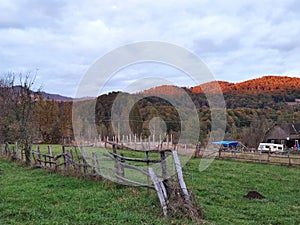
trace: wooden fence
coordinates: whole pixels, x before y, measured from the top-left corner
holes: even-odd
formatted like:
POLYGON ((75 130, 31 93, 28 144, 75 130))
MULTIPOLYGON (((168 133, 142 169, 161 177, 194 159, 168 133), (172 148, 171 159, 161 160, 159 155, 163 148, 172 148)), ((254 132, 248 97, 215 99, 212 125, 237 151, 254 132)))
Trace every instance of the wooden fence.
POLYGON ((300 166, 300 156, 299 152, 291 150, 288 150, 282 153, 280 152, 273 152, 275 153, 267 152, 263 153, 259 151, 251 152, 241 152, 234 150, 225 150, 227 151, 222 150, 207 152, 204 151, 204 149, 201 149, 200 154, 201 157, 207 158, 228 159, 242 161, 248 161, 267 164, 274 164, 292 166, 300 166))
MULTIPOLYGON (((97 151, 88 152, 82 147, 68 147, 62 146, 62 153, 53 156, 52 147, 48 146, 47 152, 41 152, 39 145, 35 150, 32 150, 32 165, 36 167, 47 169, 52 171, 91 177, 106 178, 123 184, 135 186, 146 187, 148 190, 155 189, 158 195, 163 211, 164 215, 167 215, 168 197, 168 188, 169 190, 168 179, 172 176, 176 174, 182 194, 183 201, 189 203, 189 195, 184 181, 179 158, 177 152, 170 149, 162 149, 158 151, 157 149, 141 150, 133 150, 129 148, 126 150, 118 150, 119 146, 115 143, 110 143, 113 147, 112 151, 101 152, 100 157, 97 151), (139 157, 126 157, 123 153, 127 153, 135 155, 138 154, 139 157)), ((8 144, 0 148, 0 154, 13 158, 22 160, 22 156, 18 154, 17 148, 11 148, 8 144)))

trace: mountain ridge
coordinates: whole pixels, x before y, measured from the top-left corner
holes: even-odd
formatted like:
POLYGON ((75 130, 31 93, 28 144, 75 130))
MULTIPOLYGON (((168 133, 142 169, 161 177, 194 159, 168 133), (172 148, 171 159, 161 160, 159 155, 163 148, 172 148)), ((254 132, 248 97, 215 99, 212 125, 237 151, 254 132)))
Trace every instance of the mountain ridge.
MULTIPOLYGON (((213 81, 199 85, 191 87, 180 87, 172 85, 166 85, 158 86, 138 92, 138 94, 142 94, 177 95, 183 95, 182 88, 187 92, 194 94, 202 94, 206 92, 213 93, 220 93, 220 89, 224 94, 259 94, 274 93, 274 94, 287 92, 291 92, 294 90, 300 90, 300 78, 296 77, 282 76, 271 75, 267 75, 259 78, 250 79, 245 81, 239 82, 231 82, 219 80, 217 81, 213 81)), ((58 94, 49 93, 44 91, 40 91, 43 97, 51 100, 60 101, 83 101, 97 98, 92 97, 74 98, 65 96, 58 94)))
MULTIPOLYGON (((183 86, 182 88, 194 94, 213 93, 220 93, 221 90, 223 94, 231 93, 242 94, 258 94, 275 93, 279 93, 300 89, 300 78, 295 77, 283 76, 267 75, 262 77, 234 83, 234 82, 223 81, 221 80, 208 82, 206 83, 188 88, 183 86)), ((177 86, 171 85, 162 85, 145 90, 138 93, 143 94, 152 94, 171 95, 183 93, 179 90, 176 90, 177 86)))

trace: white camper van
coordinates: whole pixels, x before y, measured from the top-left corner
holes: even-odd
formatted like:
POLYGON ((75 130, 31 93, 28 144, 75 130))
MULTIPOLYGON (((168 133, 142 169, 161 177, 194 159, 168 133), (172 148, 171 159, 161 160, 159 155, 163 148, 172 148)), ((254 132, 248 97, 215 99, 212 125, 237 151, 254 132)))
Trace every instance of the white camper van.
POLYGON ((260 143, 257 150, 263 152, 284 152, 284 148, 283 144, 266 143, 265 143, 260 143))

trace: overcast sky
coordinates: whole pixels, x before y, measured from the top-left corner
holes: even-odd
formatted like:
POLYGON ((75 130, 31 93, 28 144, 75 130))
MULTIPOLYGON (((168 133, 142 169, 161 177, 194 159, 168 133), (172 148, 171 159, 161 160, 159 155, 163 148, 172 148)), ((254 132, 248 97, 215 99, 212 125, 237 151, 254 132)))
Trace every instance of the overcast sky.
MULTIPOLYGON (((213 72, 215 79, 236 82, 270 74, 275 75, 287 75, 300 78, 300 1, 283 0, 233 1, 200 0, 178 1, 131 0, 121 1, 92 0, 88 1, 76 0, 69 1, 57 0, 42 1, 38 0, 0 0, 0 68, 1 76, 10 72, 36 75, 35 86, 41 86, 44 91, 70 96, 75 96, 78 85, 89 67, 103 55, 120 46, 134 42, 150 40, 163 41, 184 47, 197 55, 208 67, 213 72)), ((117 73, 111 81, 107 82, 103 90, 107 91, 116 90, 124 90, 129 85, 141 77, 156 76, 169 80, 180 86, 191 86, 195 85, 184 76, 186 75, 167 65, 144 64, 130 66, 117 73)))

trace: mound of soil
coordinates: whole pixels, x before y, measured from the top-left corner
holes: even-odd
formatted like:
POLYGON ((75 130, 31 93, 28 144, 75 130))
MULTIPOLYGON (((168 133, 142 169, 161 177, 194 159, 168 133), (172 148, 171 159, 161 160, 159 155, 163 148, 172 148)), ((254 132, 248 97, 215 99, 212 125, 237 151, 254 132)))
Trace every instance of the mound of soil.
POLYGON ((265 197, 256 191, 251 191, 249 192, 248 193, 248 194, 244 196, 245 198, 252 199, 264 199, 265 197))

